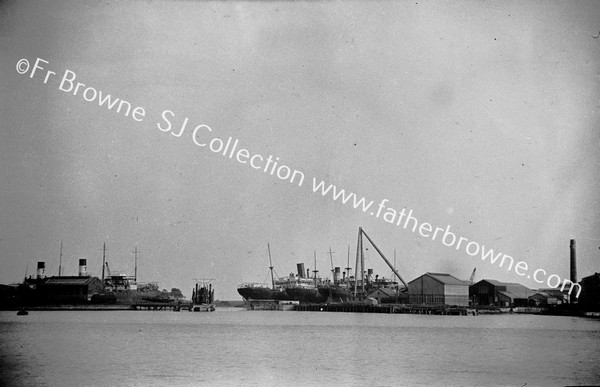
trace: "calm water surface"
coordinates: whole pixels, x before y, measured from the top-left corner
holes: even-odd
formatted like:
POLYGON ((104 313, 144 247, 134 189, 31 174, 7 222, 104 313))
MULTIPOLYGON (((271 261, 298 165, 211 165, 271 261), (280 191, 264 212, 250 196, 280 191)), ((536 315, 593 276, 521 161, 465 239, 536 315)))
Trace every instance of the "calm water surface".
POLYGON ((15 386, 165 386, 228 385, 258 386, 311 385, 428 386, 432 385, 481 386, 509 385, 513 386, 600 385, 600 320, 581 318, 522 315, 437 316, 302 312, 250 311, 224 308, 212 313, 133 311, 33 311, 27 316, 16 316, 16 312, 0 312, 0 374, 4 385, 15 386))

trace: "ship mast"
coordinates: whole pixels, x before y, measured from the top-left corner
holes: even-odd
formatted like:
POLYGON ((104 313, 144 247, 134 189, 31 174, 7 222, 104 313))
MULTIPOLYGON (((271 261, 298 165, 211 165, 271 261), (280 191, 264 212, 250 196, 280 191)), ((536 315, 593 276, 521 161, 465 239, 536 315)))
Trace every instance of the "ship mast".
POLYGON ((268 242, 268 246, 269 264, 270 264, 269 268, 271 273, 272 285, 272 289, 275 289, 274 283, 274 279, 273 272, 274 267, 272 264, 270 248, 270 246, 268 242))
POLYGON ((314 276, 315 286, 317 283, 317 274, 318 272, 316 262, 316 250, 314 250, 314 264, 315 264, 313 272, 314 276))
POLYGON ((104 241, 103 246, 103 256, 102 273, 102 282, 104 285, 105 273, 105 262, 106 244, 104 241))
POLYGON ((350 247, 348 244, 347 261, 347 267, 345 268, 346 272, 346 278, 348 285, 350 282, 350 275, 351 267, 349 266, 350 262, 350 247))
POLYGON ((60 277, 62 273, 62 264, 63 246, 63 242, 61 239, 60 248, 59 263, 59 267, 58 276, 60 277))
POLYGON ((334 285, 336 284, 335 281, 335 271, 333 262, 332 255, 334 252, 332 252, 331 247, 329 247, 329 251, 331 266, 332 277, 334 281, 334 285))
POLYGON ((134 276, 134 280, 137 284, 137 266, 138 254, 137 245, 135 246, 134 255, 135 259, 134 276))

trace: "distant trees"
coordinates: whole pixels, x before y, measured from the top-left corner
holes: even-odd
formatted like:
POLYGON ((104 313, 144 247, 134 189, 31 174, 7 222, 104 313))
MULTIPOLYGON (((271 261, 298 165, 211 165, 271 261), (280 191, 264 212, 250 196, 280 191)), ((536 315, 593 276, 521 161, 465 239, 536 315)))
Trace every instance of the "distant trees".
POLYGON ((172 296, 176 299, 178 299, 185 298, 185 297, 180 289, 176 288, 172 288, 170 294, 171 292, 171 296, 172 296))
POLYGON ((155 283, 149 282, 151 283, 138 283, 138 291, 146 292, 157 291, 158 291, 158 285, 155 283))

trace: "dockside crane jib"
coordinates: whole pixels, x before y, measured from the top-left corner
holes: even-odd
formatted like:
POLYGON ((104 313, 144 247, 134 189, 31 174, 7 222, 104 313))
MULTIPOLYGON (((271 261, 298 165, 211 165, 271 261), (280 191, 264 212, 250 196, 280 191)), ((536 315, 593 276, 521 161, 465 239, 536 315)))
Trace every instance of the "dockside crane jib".
MULTIPOLYGON (((389 267, 395 275, 404 285, 406 290, 408 289, 408 285, 406 281, 402 278, 396 269, 388 260, 385 256, 373 241, 366 233, 361 227, 359 227, 357 249, 356 264, 356 268, 355 273, 357 273, 359 269, 358 265, 360 260, 361 267, 360 269, 361 273, 362 291, 364 295, 364 260, 363 243, 362 236, 364 235, 377 252, 389 267)), ((357 290, 357 283, 358 277, 355 282, 355 287, 354 291, 356 296, 357 290)))

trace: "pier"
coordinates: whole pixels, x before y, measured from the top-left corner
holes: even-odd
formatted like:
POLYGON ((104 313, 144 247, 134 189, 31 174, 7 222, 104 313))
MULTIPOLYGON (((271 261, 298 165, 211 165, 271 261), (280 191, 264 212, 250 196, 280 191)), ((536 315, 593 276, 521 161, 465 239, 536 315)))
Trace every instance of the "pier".
POLYGON ((446 315, 477 315, 477 311, 463 306, 431 305, 410 305, 398 304, 374 305, 355 303, 344 303, 342 304, 306 304, 296 305, 294 311, 333 312, 366 313, 406 314, 446 315))
POLYGON ((135 310, 163 311, 171 311, 192 310, 192 303, 160 302, 141 302, 130 305, 130 309, 135 310))

